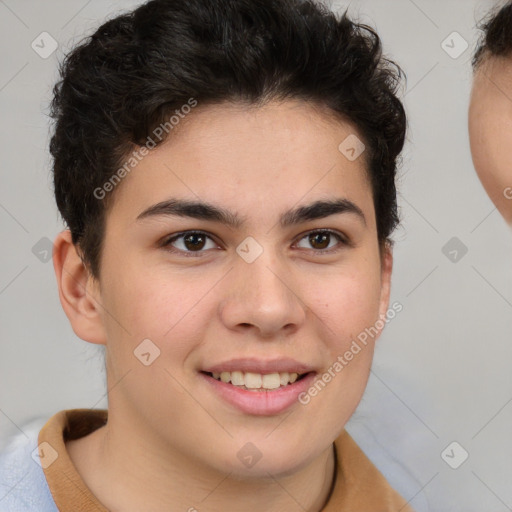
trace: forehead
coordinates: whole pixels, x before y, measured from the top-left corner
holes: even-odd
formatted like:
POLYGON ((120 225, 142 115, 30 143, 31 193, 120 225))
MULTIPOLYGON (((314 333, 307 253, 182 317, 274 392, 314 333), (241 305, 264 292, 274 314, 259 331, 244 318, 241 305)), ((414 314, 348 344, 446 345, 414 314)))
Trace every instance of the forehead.
POLYGON ((469 110, 469 133, 472 144, 472 152, 481 151, 486 152, 493 148, 493 154, 497 150, 504 151, 510 147, 509 141, 512 134, 512 58, 494 57, 483 61, 475 73, 471 94, 469 110))
POLYGON ((225 104, 196 107, 192 113, 184 117, 165 141, 143 158, 125 179, 117 191, 113 209, 147 207, 171 196, 194 199, 200 198, 214 202, 228 203, 236 210, 248 216, 259 213, 264 205, 266 211, 275 211, 277 205, 289 204, 308 196, 310 200, 336 193, 366 202, 371 196, 371 187, 366 169, 366 155, 362 145, 362 137, 352 125, 319 106, 304 102, 288 100, 284 102, 272 102, 260 107, 237 104, 225 104), (363 151, 358 158, 356 152, 363 151))
POLYGON ((472 95, 472 103, 485 103, 489 106, 493 103, 497 103, 505 105, 509 104, 512 105, 512 57, 487 57, 478 67, 474 75, 472 95))
MULTIPOLYGON (((189 158, 200 158, 208 151, 210 160, 214 157, 219 161, 233 157, 239 158, 245 155, 247 160, 256 156, 263 163, 277 158, 285 163, 307 161, 314 152, 317 158, 331 156, 334 149, 337 153, 340 143, 351 134, 361 140, 362 136, 354 125, 342 116, 323 106, 312 102, 290 99, 282 102, 273 101, 261 106, 247 105, 239 103, 226 103, 196 107, 192 114, 185 117, 176 130, 172 132, 164 145, 178 151, 183 147, 193 145, 197 150, 189 158)), ((366 154, 364 152, 356 165, 364 167, 366 154)))

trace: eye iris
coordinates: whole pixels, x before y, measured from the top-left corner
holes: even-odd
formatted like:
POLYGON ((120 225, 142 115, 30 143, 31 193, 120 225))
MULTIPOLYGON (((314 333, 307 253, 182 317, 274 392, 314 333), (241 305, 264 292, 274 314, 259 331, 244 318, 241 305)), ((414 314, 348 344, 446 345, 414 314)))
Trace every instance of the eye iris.
POLYGON ((318 244, 322 246, 320 247, 316 247, 317 248, 322 249, 326 248, 329 244, 329 240, 330 236, 328 233, 315 233, 309 235, 309 241, 315 248, 315 244, 318 244))
POLYGON ((203 248, 205 243, 205 236, 199 233, 192 233, 184 237, 184 243, 187 248, 187 249, 192 250, 202 249, 203 248))

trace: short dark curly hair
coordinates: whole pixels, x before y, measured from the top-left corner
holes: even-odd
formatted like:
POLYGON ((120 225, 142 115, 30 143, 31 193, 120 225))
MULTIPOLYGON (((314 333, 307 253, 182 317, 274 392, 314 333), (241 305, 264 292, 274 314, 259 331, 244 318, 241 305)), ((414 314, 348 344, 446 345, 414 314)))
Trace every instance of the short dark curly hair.
POLYGON ((380 38, 371 27, 351 21, 345 12, 338 16, 323 5, 312 0, 154 0, 106 22, 91 36, 72 50, 60 65, 60 79, 55 86, 51 109, 54 126, 50 147, 53 163, 54 189, 58 208, 72 235, 72 240, 94 276, 99 277, 101 250, 108 207, 114 195, 113 191, 100 201, 95 191, 108 181, 133 149, 145 145, 152 131, 192 99, 202 105, 236 102, 260 106, 271 100, 300 99, 327 107, 329 111, 354 125, 363 138, 367 168, 371 179, 379 242, 386 243, 398 223, 395 178, 398 159, 405 140, 406 114, 397 94, 404 73, 397 64, 383 56, 380 38))
POLYGON ((488 57, 509 57, 512 53, 512 0, 498 10, 492 12, 481 21, 478 28, 483 32, 473 56, 472 63, 474 70, 488 57))

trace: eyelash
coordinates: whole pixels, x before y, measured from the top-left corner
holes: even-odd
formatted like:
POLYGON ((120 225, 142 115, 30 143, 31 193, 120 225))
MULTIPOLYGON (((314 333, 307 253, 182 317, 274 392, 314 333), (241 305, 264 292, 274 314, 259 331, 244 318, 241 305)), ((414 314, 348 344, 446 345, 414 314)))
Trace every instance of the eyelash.
MULTIPOLYGON (((198 257, 208 250, 189 251, 174 248, 171 244, 177 240, 191 234, 195 234, 204 236, 214 241, 211 235, 203 231, 197 230, 190 230, 175 234, 164 240, 161 246, 170 252, 184 255, 187 257, 198 257)), ((318 249, 320 250, 310 249, 316 254, 330 254, 341 250, 342 246, 350 246, 350 243, 344 236, 337 232, 329 229, 319 229, 315 230, 312 230, 306 233, 299 238, 299 242, 306 238, 312 234, 325 234, 336 237, 339 243, 337 246, 327 249, 318 249)))

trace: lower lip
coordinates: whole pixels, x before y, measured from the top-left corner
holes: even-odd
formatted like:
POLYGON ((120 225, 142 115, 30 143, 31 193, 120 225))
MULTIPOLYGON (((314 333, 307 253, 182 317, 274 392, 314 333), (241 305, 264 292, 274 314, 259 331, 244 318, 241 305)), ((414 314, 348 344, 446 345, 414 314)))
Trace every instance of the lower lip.
POLYGON ((293 404, 298 402, 298 396, 310 387, 315 377, 315 373, 311 372, 301 379, 284 387, 273 390, 263 390, 251 391, 242 389, 231 384, 219 381, 204 373, 199 373, 211 387, 215 393, 229 403, 247 414, 267 416, 279 414, 291 407, 293 404))

